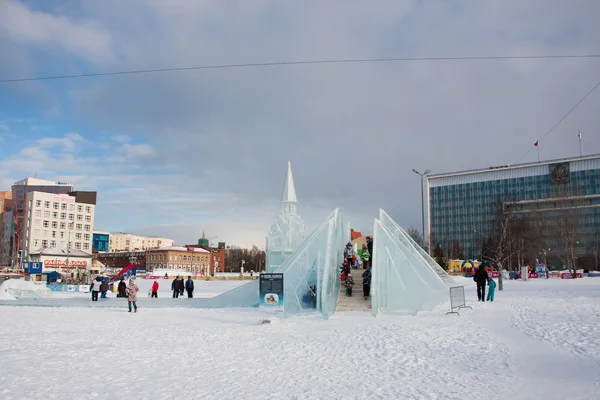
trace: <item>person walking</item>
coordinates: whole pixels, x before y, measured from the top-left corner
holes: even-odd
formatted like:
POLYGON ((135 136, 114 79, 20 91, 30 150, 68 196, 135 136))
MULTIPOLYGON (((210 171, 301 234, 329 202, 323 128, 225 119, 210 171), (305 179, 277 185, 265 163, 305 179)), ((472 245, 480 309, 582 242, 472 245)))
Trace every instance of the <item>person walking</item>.
POLYGON ((172 283, 171 288, 173 292, 173 298, 178 298, 179 296, 180 291, 179 282, 179 277, 178 275, 172 283))
POLYGON ((109 285, 107 280, 103 279, 102 279, 100 287, 101 297, 102 298, 104 299, 108 297, 106 295, 108 290, 109 285))
POLYGON ((118 292, 117 297, 122 297, 122 298, 126 297, 126 287, 127 289, 126 283, 125 283, 123 278, 122 277, 118 285, 118 292))
POLYGON ((158 297, 157 294, 159 287, 159 285, 157 281, 155 280, 153 284, 151 289, 152 291, 151 298, 156 298, 158 297))
POLYGON ((181 277, 179 281, 179 286, 180 296, 183 297, 185 286, 185 282, 183 277, 181 277))
POLYGON ((477 284, 477 289, 478 301, 482 301, 485 302, 485 288, 488 281, 490 279, 484 267, 480 266, 474 275, 473 279, 477 284))
POLYGON ((496 285, 496 283, 493 278, 490 278, 488 282, 489 289, 488 292, 487 300, 492 302, 494 301, 494 297, 496 285))
POLYGON ((91 290, 92 288, 92 301, 98 301, 98 295, 101 289, 101 280, 99 277, 95 277, 97 278, 92 282, 91 290))
POLYGON ((366 244, 363 244, 362 247, 362 251, 361 256, 363 263, 363 268, 366 269, 368 268, 370 260, 370 253, 368 249, 366 244))
POLYGON ((352 290, 354 282, 351 272, 348 272, 345 282, 346 288, 346 295, 350 297, 352 297, 352 290))
POLYGON ((370 295, 370 290, 371 276, 371 267, 369 266, 366 271, 364 271, 362 275, 363 281, 363 285, 364 299, 367 300, 370 295))
POLYGON ((133 304, 134 311, 136 314, 138 308, 136 303, 137 299, 137 292, 139 291, 139 287, 135 284, 135 282, 132 277, 129 281, 129 284, 127 288, 127 293, 129 312, 133 311, 132 310, 132 306, 133 304))
POLYGON ((188 280, 185 283, 185 288, 187 292, 188 298, 193 298, 194 284, 193 279, 192 281, 191 276, 188 276, 188 280))
POLYGON ((369 262, 369 266, 372 266, 373 252, 373 239, 369 236, 367 236, 366 240, 367 244, 367 248, 369 252, 370 257, 369 262))

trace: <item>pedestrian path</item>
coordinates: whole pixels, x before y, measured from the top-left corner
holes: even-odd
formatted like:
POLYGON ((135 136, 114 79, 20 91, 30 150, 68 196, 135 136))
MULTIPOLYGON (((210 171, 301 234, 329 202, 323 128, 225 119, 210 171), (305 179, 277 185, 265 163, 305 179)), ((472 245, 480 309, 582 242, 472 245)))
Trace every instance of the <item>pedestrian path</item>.
POLYGON ((336 312, 347 311, 370 311, 372 308, 370 296, 367 300, 364 299, 362 274, 365 270, 361 269, 352 269, 351 273, 354 280, 353 293, 352 297, 346 296, 346 289, 345 282, 341 282, 338 304, 336 312))

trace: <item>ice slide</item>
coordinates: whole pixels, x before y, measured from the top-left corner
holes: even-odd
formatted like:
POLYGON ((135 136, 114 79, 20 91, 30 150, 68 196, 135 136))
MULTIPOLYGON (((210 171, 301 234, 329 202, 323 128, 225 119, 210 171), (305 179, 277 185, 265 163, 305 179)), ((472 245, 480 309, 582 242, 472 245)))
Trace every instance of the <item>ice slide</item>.
POLYGON ((136 265, 134 264, 129 264, 129 265, 122 269, 118 274, 111 278, 111 281, 115 281, 116 280, 120 277, 131 271, 134 271, 133 272, 133 275, 135 275, 135 271, 132 270, 135 270, 136 269, 136 265))

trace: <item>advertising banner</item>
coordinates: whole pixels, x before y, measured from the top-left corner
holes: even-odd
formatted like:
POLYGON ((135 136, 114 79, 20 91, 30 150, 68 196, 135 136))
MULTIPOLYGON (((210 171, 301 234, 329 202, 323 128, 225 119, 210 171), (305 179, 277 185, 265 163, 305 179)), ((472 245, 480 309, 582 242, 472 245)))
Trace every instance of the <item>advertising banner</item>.
POLYGON ((528 275, 528 279, 535 279, 539 278, 539 275, 535 272, 530 272, 528 275))
POLYGON ((259 298, 259 308, 263 311, 283 318, 284 314, 284 273, 260 273, 259 298))
POLYGON ((88 285, 79 285, 78 287, 78 291, 80 292, 87 293, 90 291, 90 286, 88 285))
MULTIPOLYGON (((571 273, 562 273, 561 275, 561 279, 571 279, 573 278, 573 274, 571 273)), ((579 278, 583 278, 583 275, 580 273, 576 273, 578 279, 579 278)))
POLYGON ((546 269, 545 265, 541 264, 537 264, 535 267, 535 271, 537 274, 539 278, 545 279, 547 276, 546 269))

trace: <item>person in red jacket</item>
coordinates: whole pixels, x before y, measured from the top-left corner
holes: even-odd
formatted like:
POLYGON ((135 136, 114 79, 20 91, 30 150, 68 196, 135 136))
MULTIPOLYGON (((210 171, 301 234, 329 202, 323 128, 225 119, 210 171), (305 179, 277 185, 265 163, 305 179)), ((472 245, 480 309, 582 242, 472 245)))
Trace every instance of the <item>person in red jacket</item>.
POLYGON ((159 285, 157 281, 154 281, 154 282, 151 289, 152 291, 151 299, 152 298, 156 298, 158 297, 157 294, 159 287, 159 285))

